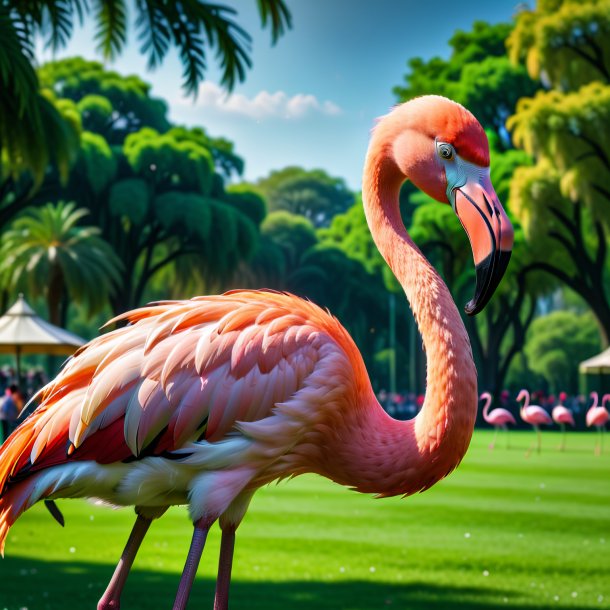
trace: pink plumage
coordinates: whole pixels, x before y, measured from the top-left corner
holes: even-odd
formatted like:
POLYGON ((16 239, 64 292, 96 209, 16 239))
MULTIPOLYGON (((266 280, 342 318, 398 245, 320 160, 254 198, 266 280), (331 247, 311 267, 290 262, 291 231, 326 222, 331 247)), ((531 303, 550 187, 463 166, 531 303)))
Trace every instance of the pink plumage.
POLYGON ((597 392, 592 392, 591 397, 593 400, 593 404, 588 410, 586 416, 586 424, 589 428, 593 426, 600 427, 605 426, 610 417, 609 413, 605 405, 610 398, 610 394, 604 395, 601 406, 598 406, 598 396, 597 392))
POLYGON ((530 395, 526 389, 522 389, 517 398, 517 403, 524 399, 526 400, 520 410, 520 416, 523 421, 531 425, 537 426, 540 425, 550 425, 553 423, 551 417, 545 409, 537 405, 529 405, 530 395))
MULTIPOLYGON (((485 402, 482 413, 484 420, 495 428, 494 436, 489 446, 490 450, 494 449, 497 436, 499 430, 504 429, 508 435, 508 432, 507 424, 516 424, 514 416, 506 409, 502 408, 497 408, 490 412, 489 411, 492 401, 492 395, 488 392, 484 392, 479 398, 485 402)), ((506 437, 508 449, 508 436, 507 437, 506 437)))
POLYGON ((551 415, 554 422, 560 424, 569 425, 573 427, 575 424, 572 412, 569 409, 562 405, 558 405, 553 408, 551 415))
MULTIPOLYGON (((536 433, 537 445, 537 452, 540 453, 541 449, 541 442, 540 425, 551 425, 552 421, 551 417, 545 409, 537 405, 529 405, 530 393, 526 389, 522 389, 517 397, 517 403, 524 399, 524 403, 520 410, 520 416, 523 421, 533 426, 536 433)), ((529 455, 529 449, 527 453, 529 455)))
POLYGON ((500 407, 493 409, 490 413, 489 409, 492 401, 492 396, 487 391, 481 395, 480 399, 486 401, 482 414, 485 421, 491 425, 501 427, 505 426, 508 424, 516 425, 516 421, 513 415, 506 409, 500 407))
POLYGON ((464 107, 439 96, 425 96, 399 106, 380 121, 373 133, 363 176, 363 201, 367 220, 377 247, 401 284, 411 304, 425 346, 429 384, 422 410, 412 421, 395 421, 386 414, 376 399, 361 356, 348 333, 335 318, 312 303, 291 295, 266 291, 233 291, 223 295, 158 303, 118 317, 129 325, 97 338, 81 349, 39 394, 40 406, 0 448, 0 550, 14 521, 36 501, 44 499, 57 519, 62 518, 53 500, 65 497, 98 497, 119 505, 134 505, 138 516, 129 541, 97 609, 118 608, 129 569, 151 522, 173 505, 187 504, 195 528, 173 609, 185 609, 209 528, 217 521, 223 531, 214 608, 226 610, 236 531, 257 488, 272 481, 312 471, 356 490, 381 496, 418 493, 430 487, 457 467, 469 446, 477 410, 476 372, 466 329, 446 285, 407 234, 400 216, 399 189, 407 178, 443 203, 451 203, 467 232, 477 268, 475 296, 465 309, 472 315, 478 313, 490 299, 507 266, 513 243, 513 229, 489 181, 489 147, 482 127, 464 107), (445 172, 442 164, 459 162, 460 172, 445 172))

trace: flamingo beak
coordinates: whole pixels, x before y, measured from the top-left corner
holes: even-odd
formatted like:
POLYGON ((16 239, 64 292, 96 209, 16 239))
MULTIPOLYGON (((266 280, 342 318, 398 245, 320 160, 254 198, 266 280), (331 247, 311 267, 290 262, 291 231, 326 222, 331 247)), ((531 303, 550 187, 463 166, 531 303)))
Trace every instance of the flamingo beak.
POLYGON ((465 305, 465 312, 469 315, 476 315, 486 306, 499 284, 507 268, 511 255, 514 238, 513 228, 494 190, 488 175, 480 176, 478 180, 469 180, 463 185, 453 190, 454 208, 470 240, 476 271, 476 286, 474 298, 465 305))

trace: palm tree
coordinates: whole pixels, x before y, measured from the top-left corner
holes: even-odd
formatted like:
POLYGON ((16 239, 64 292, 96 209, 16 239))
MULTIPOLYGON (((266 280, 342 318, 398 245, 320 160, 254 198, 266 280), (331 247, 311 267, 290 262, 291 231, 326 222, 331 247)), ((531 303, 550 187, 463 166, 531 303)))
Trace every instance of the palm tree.
POLYGON ((108 244, 100 236, 98 227, 78 226, 78 221, 89 213, 84 209, 75 209, 75 204, 61 202, 31 209, 15 220, 10 228, 3 234, 0 249, 0 284, 6 290, 21 289, 33 296, 41 295, 46 298, 50 322, 64 326, 68 298, 87 305, 91 314, 101 309, 108 301, 120 279, 121 262, 108 244))
MULTIPOLYGON (((42 34, 47 44, 55 50, 66 45, 72 34, 75 19, 82 24, 85 16, 94 15, 97 47, 105 59, 115 59, 126 44, 128 25, 128 0, 0 0, 0 175, 5 164, 11 171, 26 166, 40 180, 51 156, 49 148, 37 136, 52 110, 39 90, 38 78, 33 67, 35 34, 42 34)), ((155 68, 162 62, 170 47, 176 47, 183 65, 184 89, 195 96, 206 71, 208 50, 215 52, 221 71, 221 83, 231 91, 237 81, 243 81, 250 65, 250 35, 234 20, 236 9, 202 0, 182 0, 178 2, 163 0, 136 0, 134 25, 142 53, 147 54, 149 68, 155 68)), ((291 25, 291 17, 284 0, 256 0, 263 27, 270 27, 273 44, 291 25)))

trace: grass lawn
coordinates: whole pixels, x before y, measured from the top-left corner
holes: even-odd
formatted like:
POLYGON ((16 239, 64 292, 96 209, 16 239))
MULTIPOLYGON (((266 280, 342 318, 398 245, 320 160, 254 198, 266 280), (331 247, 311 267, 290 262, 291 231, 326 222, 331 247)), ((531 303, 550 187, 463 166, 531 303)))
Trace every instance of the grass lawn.
MULTIPOLYGON (((259 490, 238 533, 231 598, 231 609, 352 609, 398 608, 413 610, 524 608, 610 608, 610 447, 601 458, 593 455, 594 434, 574 433, 568 436, 568 451, 558 453, 559 434, 543 434, 543 454, 524 455, 535 435, 525 432, 511 432, 511 449, 505 449, 502 437, 495 451, 489 451, 490 431, 476 431, 468 454, 458 471, 426 493, 406 499, 377 500, 348 491, 319 477, 307 476, 259 490)), ((0 561, 0 610, 93 609, 111 574, 134 519, 131 509, 114 511, 86 501, 59 501, 67 521, 65 530, 56 525, 41 504, 21 517, 7 538, 6 559, 0 561)), ((185 508, 174 508, 151 527, 124 592, 122 610, 170 609, 192 532, 185 508)), ((219 539, 216 527, 204 552, 189 608, 211 609, 219 539)))

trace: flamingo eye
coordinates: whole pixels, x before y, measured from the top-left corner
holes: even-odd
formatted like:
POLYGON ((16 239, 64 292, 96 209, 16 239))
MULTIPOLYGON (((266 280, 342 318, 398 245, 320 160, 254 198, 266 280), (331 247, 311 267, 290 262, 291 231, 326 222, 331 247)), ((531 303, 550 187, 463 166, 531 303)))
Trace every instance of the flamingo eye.
POLYGON ((452 160, 454 155, 454 151, 453 147, 449 144, 445 143, 437 143, 437 151, 440 157, 445 160, 452 160))

